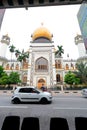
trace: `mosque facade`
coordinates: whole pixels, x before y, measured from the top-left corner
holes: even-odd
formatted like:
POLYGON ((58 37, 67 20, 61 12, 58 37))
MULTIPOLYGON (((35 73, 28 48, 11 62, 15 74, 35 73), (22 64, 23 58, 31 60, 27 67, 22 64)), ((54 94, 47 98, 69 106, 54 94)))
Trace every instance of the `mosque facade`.
MULTIPOLYGON (((11 71, 18 72, 20 75, 20 79, 22 80, 22 84, 25 85, 35 86, 39 88, 44 84, 48 88, 58 85, 64 84, 64 79, 65 73, 66 75, 68 71, 73 71, 77 70, 76 65, 78 58, 77 60, 69 59, 63 59, 63 57, 58 55, 55 55, 55 50, 54 41, 52 41, 53 36, 48 29, 42 26, 39 28, 38 28, 32 33, 31 38, 32 39, 29 44, 29 58, 24 62, 22 64, 16 60, 12 60, 12 61, 5 58, 6 51, 10 43, 10 39, 8 35, 6 35, 2 36, 0 50, 0 65, 2 65, 3 66, 5 71, 9 74, 11 71)), ((79 54, 79 58, 81 61, 81 57, 87 56, 85 54, 85 49, 83 41, 81 35, 77 35, 75 38, 75 44, 77 45, 79 54)))

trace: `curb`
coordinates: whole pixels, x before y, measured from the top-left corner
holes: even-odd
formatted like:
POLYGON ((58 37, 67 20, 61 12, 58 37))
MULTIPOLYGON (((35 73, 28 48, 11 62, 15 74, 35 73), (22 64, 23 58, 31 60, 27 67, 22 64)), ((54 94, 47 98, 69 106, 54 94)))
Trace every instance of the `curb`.
POLYGON ((81 96, 81 90, 79 91, 52 91, 53 96, 54 95, 63 94, 80 94, 81 96))
MULTIPOLYGON (((54 95, 63 94, 81 94, 81 90, 79 91, 52 91, 50 92, 54 95)), ((12 90, 0 90, 0 94, 11 94, 15 91, 12 90)))

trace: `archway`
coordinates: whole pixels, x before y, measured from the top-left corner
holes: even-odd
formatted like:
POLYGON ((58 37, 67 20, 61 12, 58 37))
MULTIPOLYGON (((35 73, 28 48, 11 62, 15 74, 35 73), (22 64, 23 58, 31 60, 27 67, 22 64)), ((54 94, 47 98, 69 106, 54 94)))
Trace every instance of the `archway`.
POLYGON ((40 89, 42 85, 43 83, 45 87, 46 84, 46 81, 43 79, 39 79, 37 85, 38 88, 40 89))

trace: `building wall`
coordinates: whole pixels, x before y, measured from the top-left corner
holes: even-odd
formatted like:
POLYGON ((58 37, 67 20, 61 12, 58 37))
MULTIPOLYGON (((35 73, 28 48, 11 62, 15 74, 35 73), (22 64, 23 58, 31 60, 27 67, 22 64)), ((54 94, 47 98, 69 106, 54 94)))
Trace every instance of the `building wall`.
POLYGON ((81 5, 77 15, 78 20, 81 32, 83 37, 85 48, 87 51, 87 5, 84 1, 81 5))
MULTIPOLYGON (((21 79, 23 84, 27 84, 30 85, 30 84, 31 76, 31 65, 29 63, 31 62, 27 63, 27 66, 26 67, 22 66, 21 67, 21 63, 16 61, 10 62, 9 60, 8 62, 4 64, 4 69, 9 75, 11 71, 16 72, 18 72, 20 75, 20 79, 21 79), (11 67, 12 63, 14 64, 12 70, 11 67), (17 69, 17 65, 19 66, 17 69), (9 66, 9 67, 6 66, 10 65, 9 66)), ((57 74, 61 75, 60 76, 61 81, 59 81, 59 85, 60 84, 64 83, 64 77, 66 73, 67 75, 68 71, 72 71, 72 72, 76 70, 76 60, 63 60, 63 57, 62 59, 58 58, 54 61, 54 64, 57 59, 58 61, 61 60, 62 66, 61 68, 57 68, 53 66, 51 67, 54 68, 55 68, 55 73, 53 68, 53 74, 54 72, 53 76, 54 76, 53 80, 54 84, 53 85, 55 86, 57 82, 56 77, 57 74), (73 67, 71 67, 71 62, 73 65, 73 67), (65 66, 68 65, 68 68, 65 66)), ((36 73, 34 70, 33 77, 33 84, 31 84, 32 85, 37 86, 38 84, 38 82, 40 79, 44 79, 46 82, 46 84, 45 84, 48 88, 52 87, 50 83, 51 82, 50 78, 50 74, 49 72, 41 73, 36 73)), ((39 53, 38 52, 37 56, 35 52, 36 57, 35 58, 35 59, 39 57, 39 53)), ((44 55, 47 56, 47 54, 44 55)), ((30 60, 32 59, 30 58, 29 58, 30 60)))
POLYGON ((28 84, 32 85, 36 85, 34 86, 38 85, 38 80, 40 79, 44 79, 45 81, 45 85, 49 87, 50 86, 52 86, 54 81, 55 81, 56 77, 55 79, 56 76, 54 75, 55 73, 55 63, 54 54, 54 50, 52 54, 52 51, 53 47, 52 44, 49 44, 45 43, 47 44, 41 43, 42 44, 38 43, 40 44, 36 43, 32 43, 31 47, 30 48, 30 56, 29 61, 28 80, 28 84), (35 63, 37 59, 41 58, 41 57, 45 58, 47 60, 48 64, 48 71, 46 72, 36 72, 35 69, 35 63), (54 68, 54 70, 52 69, 54 68), (54 64, 54 67, 53 66, 54 64))
POLYGON ((1 30, 2 22, 4 17, 5 11, 5 9, 0 9, 0 28, 1 30))

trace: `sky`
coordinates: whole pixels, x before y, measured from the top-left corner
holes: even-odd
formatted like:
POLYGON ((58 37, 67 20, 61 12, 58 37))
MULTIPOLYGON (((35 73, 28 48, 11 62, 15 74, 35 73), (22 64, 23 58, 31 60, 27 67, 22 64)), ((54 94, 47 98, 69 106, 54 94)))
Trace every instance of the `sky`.
MULTIPOLYGON (((67 54, 69 54, 69 59, 77 59, 79 56, 78 49, 76 45, 75 44, 74 39, 77 34, 81 34, 80 28, 78 23, 77 14, 81 5, 77 4, 78 5, 68 5, 52 6, 34 7, 29 7, 27 11, 25 8, 18 8, 6 9, 5 14, 3 20, 2 26, 0 32, 0 40, 2 36, 3 35, 8 34, 10 38, 11 42, 10 43, 11 46, 13 44, 17 49, 27 51, 29 48, 31 39, 31 35, 37 28, 41 27, 41 23, 43 23, 43 26, 47 28, 53 35, 53 37, 52 41, 54 41, 54 45, 56 49, 58 45, 62 45, 64 50, 63 58, 66 59, 67 59, 67 54)), ((10 59, 10 55, 9 49, 7 49, 6 56, 6 58, 10 59)))

